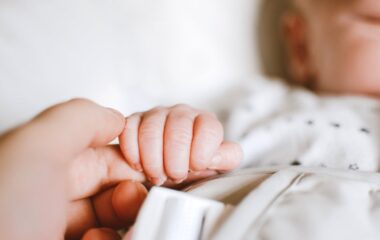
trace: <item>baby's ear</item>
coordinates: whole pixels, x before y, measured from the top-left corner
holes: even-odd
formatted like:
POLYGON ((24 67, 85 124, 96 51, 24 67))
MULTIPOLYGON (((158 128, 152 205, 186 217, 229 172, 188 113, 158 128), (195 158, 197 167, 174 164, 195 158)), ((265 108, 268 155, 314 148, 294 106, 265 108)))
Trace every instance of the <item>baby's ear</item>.
POLYGON ((293 11, 289 11, 285 13, 282 19, 282 31, 285 42, 287 53, 288 70, 292 78, 291 80, 298 84, 307 85, 311 77, 311 68, 309 51, 307 31, 305 21, 300 14, 293 11))

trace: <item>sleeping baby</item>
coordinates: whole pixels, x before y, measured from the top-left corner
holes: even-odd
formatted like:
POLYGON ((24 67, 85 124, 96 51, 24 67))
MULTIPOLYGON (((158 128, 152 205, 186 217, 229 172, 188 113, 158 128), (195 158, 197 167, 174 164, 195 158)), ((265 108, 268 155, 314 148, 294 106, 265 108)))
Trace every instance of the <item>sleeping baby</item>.
POLYGON ((375 0, 294 0, 290 9, 283 18, 284 35, 287 45, 289 72, 291 76, 291 82, 300 87, 291 87, 283 81, 256 80, 249 89, 247 98, 243 102, 231 115, 227 131, 233 139, 239 139, 246 155, 243 165, 247 166, 288 164, 368 171, 377 171, 379 167, 380 105, 378 99, 380 92, 380 70, 377 65, 380 60, 380 2, 375 0))
MULTIPOLYGON (((283 18, 283 30, 287 48, 288 64, 290 79, 282 81, 256 77, 245 89, 246 96, 239 106, 230 112, 230 118, 226 125, 227 137, 240 144, 244 153, 244 159, 241 166, 298 165, 368 171, 377 171, 379 166, 380 102, 377 98, 380 92, 380 1, 373 0, 294 0, 283 18)), ((144 171, 148 178, 153 184, 160 185, 169 179, 178 184, 189 177, 208 176, 221 171, 227 171, 237 167, 242 156, 241 150, 237 144, 223 140, 223 129, 221 124, 213 114, 203 112, 184 105, 180 105, 169 108, 156 108, 144 113, 137 113, 127 118, 125 130, 120 137, 120 146, 129 164, 137 170, 144 171)))

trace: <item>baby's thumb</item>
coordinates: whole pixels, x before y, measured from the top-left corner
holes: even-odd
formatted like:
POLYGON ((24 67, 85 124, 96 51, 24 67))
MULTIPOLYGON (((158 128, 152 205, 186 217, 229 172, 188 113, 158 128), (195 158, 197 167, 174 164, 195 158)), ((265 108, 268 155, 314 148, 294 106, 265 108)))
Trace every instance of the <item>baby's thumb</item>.
POLYGON ((239 144, 227 141, 224 141, 220 146, 216 153, 214 155, 211 162, 211 166, 209 168, 210 170, 227 171, 232 170, 236 168, 240 165, 240 163, 243 158, 243 153, 242 149, 239 144))

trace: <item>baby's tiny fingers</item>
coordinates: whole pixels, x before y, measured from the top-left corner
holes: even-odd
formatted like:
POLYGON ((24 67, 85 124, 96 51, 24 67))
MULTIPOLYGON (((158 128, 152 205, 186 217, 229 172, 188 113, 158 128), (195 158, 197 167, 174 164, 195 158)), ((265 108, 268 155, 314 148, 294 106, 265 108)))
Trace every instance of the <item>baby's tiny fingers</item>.
POLYGON ((194 111, 187 107, 181 105, 172 110, 169 114, 167 118, 165 129, 164 138, 164 151, 165 169, 168 177, 174 180, 180 181, 186 178, 189 170, 190 152, 193 134, 193 122, 196 115, 194 111))
POLYGON ((221 145, 214 156, 213 157, 209 169, 213 170, 226 171, 232 170, 238 167, 240 163, 243 158, 243 152, 241 148, 238 144, 231 142, 226 141, 221 144, 221 145))
POLYGON ((206 169, 210 166, 212 157, 222 142, 224 133, 223 132, 223 127, 216 117, 210 114, 202 114, 197 116, 194 123, 194 128, 193 139, 191 149, 190 166, 191 170, 196 171, 201 171, 206 169))
POLYGON ((166 120, 167 114, 167 109, 156 108, 144 114, 142 118, 141 124, 139 130, 139 139, 140 155, 142 164, 146 174, 148 178, 153 184, 158 185, 162 185, 166 180, 166 176, 164 172, 163 155, 163 144, 164 128, 166 120))
POLYGON ((139 148, 138 137, 138 133, 141 120, 141 114, 137 113, 132 115, 126 119, 125 127, 122 133, 119 137, 120 146, 121 150, 129 165, 134 169, 138 171, 143 171, 142 166, 140 160, 139 148))

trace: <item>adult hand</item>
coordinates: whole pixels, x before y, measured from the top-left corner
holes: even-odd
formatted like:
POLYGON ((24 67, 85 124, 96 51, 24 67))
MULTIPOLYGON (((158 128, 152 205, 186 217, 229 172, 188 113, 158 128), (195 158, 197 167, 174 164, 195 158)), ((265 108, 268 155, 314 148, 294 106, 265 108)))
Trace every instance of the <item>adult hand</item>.
POLYGON ((142 173, 132 170, 125 161, 117 146, 109 146, 108 143, 118 136, 123 130, 125 123, 123 116, 114 110, 101 107, 89 101, 77 99, 53 107, 45 111, 31 121, 5 134, 0 137, 0 187, 1 191, 0 204, 0 239, 80 239, 119 239, 118 235, 109 229, 117 229, 131 225, 147 193, 145 187, 139 182, 146 181, 142 173))

